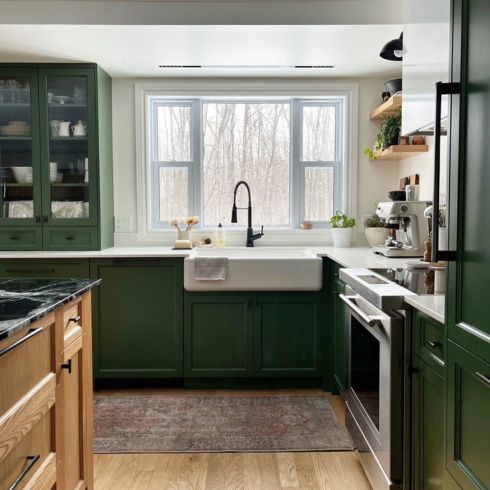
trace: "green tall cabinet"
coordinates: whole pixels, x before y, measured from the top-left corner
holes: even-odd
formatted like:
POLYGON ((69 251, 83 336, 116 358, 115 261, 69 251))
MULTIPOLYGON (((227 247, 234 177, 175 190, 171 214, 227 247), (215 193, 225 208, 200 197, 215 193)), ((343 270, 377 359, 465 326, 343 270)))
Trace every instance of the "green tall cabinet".
POLYGON ((46 64, 38 65, 2 64, 0 71, 0 250, 95 250, 113 245, 112 126, 111 95, 111 78, 99 67, 92 64, 46 64))
POLYGON ((487 135, 490 124, 490 59, 481 48, 490 45, 490 6, 488 0, 453 0, 453 82, 460 82, 460 95, 452 98, 450 180, 451 184, 450 195, 449 232, 450 248, 456 252, 448 268, 447 313, 447 352, 446 429, 446 467, 462 489, 490 488, 490 317, 488 283, 490 275, 490 202, 486 196, 490 187, 490 140, 487 135))

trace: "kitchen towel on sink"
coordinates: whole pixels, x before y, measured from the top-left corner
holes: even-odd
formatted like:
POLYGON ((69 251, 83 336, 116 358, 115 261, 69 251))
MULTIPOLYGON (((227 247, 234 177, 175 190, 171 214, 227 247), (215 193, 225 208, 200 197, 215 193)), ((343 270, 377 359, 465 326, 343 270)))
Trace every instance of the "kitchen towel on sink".
POLYGON ((225 281, 226 279, 228 268, 228 258, 224 257, 196 257, 194 260, 194 279, 198 281, 225 281))

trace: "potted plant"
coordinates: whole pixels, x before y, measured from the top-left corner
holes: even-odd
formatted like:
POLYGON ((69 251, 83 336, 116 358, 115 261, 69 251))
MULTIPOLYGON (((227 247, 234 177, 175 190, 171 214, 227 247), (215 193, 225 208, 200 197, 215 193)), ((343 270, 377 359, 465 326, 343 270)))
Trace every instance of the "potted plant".
POLYGON ((373 247, 377 245, 384 245, 385 241, 388 236, 388 230, 385 226, 385 222, 375 214, 365 217, 363 222, 365 229, 365 236, 369 246, 373 247))
POLYGON ((391 116, 387 117, 383 115, 381 119, 381 124, 380 133, 378 133, 376 141, 373 148, 369 147, 365 148, 364 154, 373 160, 379 159, 381 152, 391 146, 398 144, 399 136, 401 128, 401 110, 399 109, 396 113, 391 116))
POLYGON ((356 220, 348 216, 340 211, 337 211, 330 221, 332 229, 332 235, 334 246, 335 247, 343 248, 351 246, 352 236, 352 229, 356 224, 356 220))

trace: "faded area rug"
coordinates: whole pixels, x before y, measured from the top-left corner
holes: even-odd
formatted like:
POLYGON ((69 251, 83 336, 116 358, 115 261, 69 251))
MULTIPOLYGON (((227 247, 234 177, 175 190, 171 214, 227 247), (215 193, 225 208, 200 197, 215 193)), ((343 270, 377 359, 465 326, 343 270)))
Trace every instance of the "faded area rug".
POLYGON ((133 395, 115 396, 95 395, 95 413, 94 452, 99 453, 217 452, 349 451, 354 449, 351 439, 339 422, 328 400, 321 395, 233 396, 199 396, 133 395))

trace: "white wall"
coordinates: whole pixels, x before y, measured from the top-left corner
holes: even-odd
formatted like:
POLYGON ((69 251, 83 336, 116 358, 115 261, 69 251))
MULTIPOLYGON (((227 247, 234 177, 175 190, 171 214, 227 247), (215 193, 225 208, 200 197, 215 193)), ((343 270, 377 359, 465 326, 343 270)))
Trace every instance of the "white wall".
MULTIPOLYGON (((136 82, 143 82, 151 80, 133 79, 113 79, 113 136, 114 158, 114 183, 115 217, 131 217, 131 233, 116 233, 116 244, 121 245, 135 243, 137 226, 136 173, 135 124, 134 86, 136 82)), ((368 116, 369 112, 381 102, 384 78, 363 78, 356 80, 337 80, 330 78, 325 81, 357 82, 359 86, 358 165, 358 179, 357 216, 360 221, 364 215, 372 213, 377 202, 386 199, 388 190, 397 189, 399 180, 399 171, 397 162, 370 162, 363 154, 363 149, 374 142, 379 128, 379 123, 370 121, 368 116)), ((363 244, 363 231, 361 225, 357 229, 359 241, 363 244)))
MULTIPOLYGON (((399 178, 404 177, 415 174, 420 174, 420 200, 432 201, 434 180, 434 137, 426 136, 426 142, 429 147, 429 152, 425 153, 400 161, 399 168, 399 178)), ((447 136, 441 137, 441 182, 445 182, 446 176, 447 142, 447 136)))

